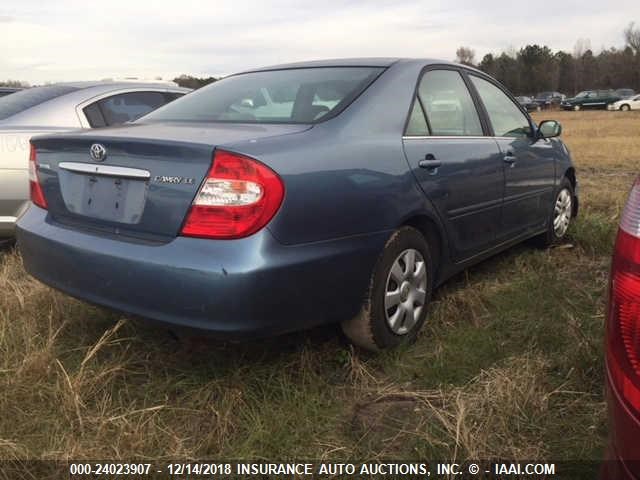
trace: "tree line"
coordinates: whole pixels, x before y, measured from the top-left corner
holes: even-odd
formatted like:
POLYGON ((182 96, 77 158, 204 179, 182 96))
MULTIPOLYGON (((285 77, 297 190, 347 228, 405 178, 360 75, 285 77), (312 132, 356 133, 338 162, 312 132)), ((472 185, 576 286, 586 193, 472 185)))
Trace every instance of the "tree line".
POLYGON ((200 78, 184 74, 177 77, 172 80, 181 87, 186 88, 197 89, 214 82, 218 80, 218 78, 212 77, 208 77, 200 78))
POLYGON ((22 88, 29 87, 29 84, 26 82, 14 80, 7 80, 3 81, 0 81, 0 87, 22 88))
MULTIPOLYGON (((180 86, 186 88, 196 89, 218 80, 218 78, 212 77, 206 77, 200 78, 184 74, 173 79, 173 81, 180 86)), ((0 87, 5 87, 26 88, 30 86, 28 82, 13 80, 0 81, 0 87)), ((157 78, 157 80, 161 80, 161 78, 157 78)))
POLYGON ((535 44, 527 45, 519 50, 512 49, 498 54, 488 53, 476 64, 474 50, 468 47, 460 47, 456 52, 456 61, 476 67, 497 79, 513 92, 524 94, 532 94, 543 91, 557 91, 571 95, 586 89, 632 88, 640 92, 640 29, 633 22, 622 32, 626 45, 622 48, 611 47, 596 54, 592 49, 589 40, 581 39, 576 42, 573 52, 553 51, 547 46, 535 44))

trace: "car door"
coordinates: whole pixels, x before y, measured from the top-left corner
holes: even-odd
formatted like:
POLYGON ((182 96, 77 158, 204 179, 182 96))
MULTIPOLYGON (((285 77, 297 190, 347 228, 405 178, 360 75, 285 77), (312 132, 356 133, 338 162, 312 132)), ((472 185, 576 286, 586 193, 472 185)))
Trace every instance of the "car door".
POLYGON ((588 94, 587 98, 583 104, 585 107, 592 108, 599 108, 606 105, 606 94, 598 91, 595 91, 588 94))
POLYGON ((630 107, 631 109, 640 110, 640 95, 638 95, 630 99, 630 107))
POLYGON ((403 139, 404 151, 413 173, 427 197, 434 205, 446 229, 454 261, 461 261, 489 248, 494 242, 501 222, 500 217, 504 183, 502 157, 496 143, 491 137, 485 136, 485 129, 464 78, 457 68, 438 67, 427 69, 420 78, 403 139))
POLYGON ((471 73, 470 78, 488 118, 493 136, 502 153, 505 184, 504 198, 501 217, 502 223, 499 239, 505 240, 543 230, 550 217, 550 210, 553 200, 555 180, 555 162, 554 149, 550 139, 536 139, 534 125, 529 118, 502 88, 488 79, 471 73))

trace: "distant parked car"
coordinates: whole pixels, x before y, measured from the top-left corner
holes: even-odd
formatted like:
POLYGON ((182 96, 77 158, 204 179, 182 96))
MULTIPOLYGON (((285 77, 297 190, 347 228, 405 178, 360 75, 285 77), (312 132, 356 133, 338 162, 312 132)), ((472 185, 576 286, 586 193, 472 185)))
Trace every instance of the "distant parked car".
POLYGON ((81 82, 58 84, 31 88, 0 98, 0 238, 12 237, 16 218, 26 206, 29 199, 28 178, 29 139, 34 135, 38 134, 115 125, 134 120, 190 91, 170 83, 98 82, 81 82))
POLYGON ((22 88, 8 87, 0 87, 0 97, 3 97, 17 92, 22 90, 22 88))
POLYGON ((522 107, 528 112, 533 111, 540 111, 541 109, 540 104, 531 97, 527 96, 519 96, 515 98, 522 107))
POLYGON ((559 138, 562 126, 551 119, 536 125, 503 86, 482 72, 465 66, 433 60, 364 58, 311 62, 277 66, 232 75, 200 89, 126 126, 33 138, 30 164, 32 204, 18 222, 17 237, 26 269, 43 282, 79 298, 161 322, 238 338, 282 333, 338 321, 353 343, 372 350, 390 348, 414 339, 425 322, 432 290, 456 272, 532 236, 545 245, 561 241, 578 210, 577 183, 569 152, 559 138), (273 105, 259 99, 267 90, 273 105))
POLYGON ((558 92, 550 91, 545 92, 541 92, 537 94, 534 100, 537 102, 540 107, 544 109, 559 105, 562 101, 566 98, 565 95, 558 92))
POLYGON ((609 418, 609 442, 602 480, 635 480, 640 478, 640 214, 640 179, 637 179, 630 193, 620 219, 610 274, 608 307, 606 312, 605 377, 609 418))
POLYGON ((561 103, 561 108, 565 110, 572 110, 577 111, 583 109, 607 109, 609 104, 613 103, 621 99, 614 90, 587 90, 579 93, 574 97, 567 99, 561 103))
POLYGON ((634 96, 623 99, 615 102, 608 105, 608 110, 619 110, 623 111, 636 110, 640 110, 640 94, 634 96))
POLYGON ((625 99, 635 95, 635 91, 633 89, 625 88, 621 88, 623 89, 619 89, 615 90, 616 95, 618 95, 621 99, 625 99))

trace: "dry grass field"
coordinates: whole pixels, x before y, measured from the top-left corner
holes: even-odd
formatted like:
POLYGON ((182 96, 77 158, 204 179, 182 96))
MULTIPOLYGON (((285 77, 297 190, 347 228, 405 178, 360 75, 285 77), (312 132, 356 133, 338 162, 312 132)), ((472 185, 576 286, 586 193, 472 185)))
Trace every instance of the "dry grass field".
POLYGON ((611 247, 619 213, 631 183, 640 170, 640 113, 596 112, 540 112, 535 119, 555 118, 563 122, 565 139, 577 165, 582 201, 581 212, 564 246, 544 251, 529 245, 518 246, 455 277, 436 292, 430 319, 416 344, 374 357, 347 346, 334 327, 269 340, 242 344, 190 339, 177 340, 165 331, 83 303, 49 289, 26 275, 18 252, 6 249, 0 256, 0 458, 83 459, 376 459, 387 458, 457 460, 494 457, 556 460, 601 458, 606 432, 601 344, 605 293, 611 247))

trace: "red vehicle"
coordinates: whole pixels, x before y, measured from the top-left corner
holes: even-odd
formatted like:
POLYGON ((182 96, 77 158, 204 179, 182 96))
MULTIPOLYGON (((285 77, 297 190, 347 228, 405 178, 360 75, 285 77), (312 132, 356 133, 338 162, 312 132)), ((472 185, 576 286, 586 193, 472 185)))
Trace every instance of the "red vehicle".
POLYGON ((606 378, 610 428, 610 440, 608 452, 608 461, 603 469, 603 479, 640 479, 640 176, 632 188, 621 218, 612 263, 606 333, 606 378))

